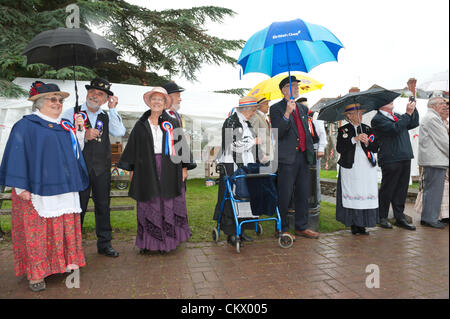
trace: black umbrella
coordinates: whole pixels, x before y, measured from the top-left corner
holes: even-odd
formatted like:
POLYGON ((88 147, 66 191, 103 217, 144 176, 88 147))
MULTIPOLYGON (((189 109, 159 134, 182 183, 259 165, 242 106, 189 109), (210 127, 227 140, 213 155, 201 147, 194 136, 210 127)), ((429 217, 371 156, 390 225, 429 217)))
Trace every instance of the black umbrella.
POLYGON ((360 104, 361 108, 369 112, 377 109, 392 102, 396 98, 401 94, 380 87, 376 87, 365 91, 360 92, 350 93, 340 98, 334 99, 324 104, 319 113, 318 119, 330 122, 336 122, 345 119, 344 113, 345 107, 351 104, 360 104))
POLYGON ((22 52, 27 58, 27 64, 40 63, 48 64, 56 69, 73 65, 76 97, 76 105, 79 109, 78 100, 78 95, 75 74, 75 66, 79 66, 92 67, 102 62, 113 62, 117 63, 117 57, 121 54, 111 43, 102 37, 96 34, 81 28, 59 28, 42 32, 35 36, 28 44, 22 52))

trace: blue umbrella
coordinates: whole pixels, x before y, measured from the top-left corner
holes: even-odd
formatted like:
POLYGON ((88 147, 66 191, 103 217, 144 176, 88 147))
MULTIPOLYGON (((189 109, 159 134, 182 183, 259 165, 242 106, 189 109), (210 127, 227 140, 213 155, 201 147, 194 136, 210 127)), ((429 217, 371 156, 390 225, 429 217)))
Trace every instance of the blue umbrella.
POLYGON ((280 22, 275 22, 266 28, 254 34, 246 43, 238 59, 238 63, 242 66, 243 74, 254 72, 263 73, 272 76, 285 72, 295 71, 308 72, 317 65, 327 62, 336 61, 339 50, 344 46, 327 28, 306 22, 300 19, 295 20, 280 22))

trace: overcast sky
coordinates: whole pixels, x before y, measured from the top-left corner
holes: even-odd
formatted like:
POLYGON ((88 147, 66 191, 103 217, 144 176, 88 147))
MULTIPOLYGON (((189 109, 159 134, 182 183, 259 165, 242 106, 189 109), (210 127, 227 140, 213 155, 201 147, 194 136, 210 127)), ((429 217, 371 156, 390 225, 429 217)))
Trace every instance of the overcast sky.
MULTIPOLYGON (((329 29, 343 44, 344 48, 339 51, 338 62, 329 62, 318 66, 310 71, 308 75, 323 83, 322 90, 307 94, 309 101, 313 102, 322 97, 330 97, 347 94, 349 87, 358 86, 363 91, 375 83, 390 89, 404 88, 409 77, 416 77, 419 84, 427 80, 435 74, 449 69, 449 0, 379 0, 375 1, 361 0, 321 0, 315 1, 293 0, 260 1, 246 0, 175 0, 155 1, 127 0, 131 3, 157 10, 172 8, 189 8, 195 6, 213 5, 229 8, 236 12, 236 16, 225 19, 223 24, 208 22, 206 26, 210 34, 229 39, 238 39, 247 40, 256 32, 276 21, 286 21, 299 18, 311 23, 321 25, 329 29)), ((261 74, 246 74, 239 80, 239 67, 226 65, 218 66, 205 65, 198 73, 199 82, 190 82, 184 79, 175 79, 179 84, 187 89, 217 90, 241 87, 252 87, 269 76, 261 74)), ((241 52, 237 51, 232 54, 237 58, 241 52)))

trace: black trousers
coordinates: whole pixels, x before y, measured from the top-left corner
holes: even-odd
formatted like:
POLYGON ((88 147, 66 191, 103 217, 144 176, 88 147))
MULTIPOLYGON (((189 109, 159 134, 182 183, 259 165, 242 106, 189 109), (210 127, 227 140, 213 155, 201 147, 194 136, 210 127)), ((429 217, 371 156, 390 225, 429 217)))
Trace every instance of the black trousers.
POLYGON ((382 179, 379 191, 379 214, 380 218, 388 218, 389 208, 392 203, 393 210, 395 219, 397 220, 405 218, 404 214, 405 202, 406 201, 409 184, 411 165, 411 160, 406 160, 385 164, 381 167, 382 173, 382 179))
POLYGON ((79 193, 80 197, 80 203, 82 211, 81 216, 81 225, 83 225, 84 217, 87 209, 91 191, 92 189, 92 197, 95 208, 95 218, 97 241, 97 248, 102 249, 111 246, 112 232, 110 221, 110 198, 111 178, 111 174, 109 170, 97 176, 92 169, 89 173, 90 183, 87 189, 79 193))
POLYGON ((295 218, 295 229, 301 231, 308 228, 309 210, 309 205, 308 200, 310 192, 310 175, 309 165, 306 159, 306 152, 297 152, 294 163, 292 164, 285 164, 279 163, 278 168, 278 177, 277 181, 278 187, 278 203, 282 225, 282 231, 285 232, 289 230, 288 217, 288 211, 293 192, 294 192, 295 218))

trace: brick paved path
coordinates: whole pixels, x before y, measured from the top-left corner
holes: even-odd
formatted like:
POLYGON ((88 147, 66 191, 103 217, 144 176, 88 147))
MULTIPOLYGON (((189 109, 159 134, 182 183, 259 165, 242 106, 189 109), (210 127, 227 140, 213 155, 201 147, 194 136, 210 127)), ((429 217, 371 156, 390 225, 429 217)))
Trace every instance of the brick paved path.
POLYGON ((449 231, 424 228, 419 225, 416 232, 396 228, 389 230, 379 228, 371 229, 371 236, 354 236, 348 231, 322 235, 318 241, 299 237, 291 249, 281 249, 275 239, 258 240, 241 248, 241 253, 237 254, 234 248, 222 242, 218 244, 186 244, 166 255, 140 255, 132 240, 121 242, 115 241, 114 246, 120 253, 120 258, 113 259, 96 254, 96 242, 90 241, 84 244, 87 266, 80 270, 80 288, 67 289, 65 285, 67 274, 54 275, 47 278, 47 290, 36 294, 29 290, 26 278, 14 277, 12 246, 4 242, 0 244, 0 298, 292 298, 449 298, 449 231), (366 267, 369 263, 378 265, 380 272, 380 288, 366 288, 366 267))

